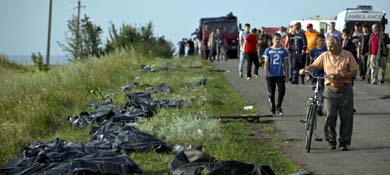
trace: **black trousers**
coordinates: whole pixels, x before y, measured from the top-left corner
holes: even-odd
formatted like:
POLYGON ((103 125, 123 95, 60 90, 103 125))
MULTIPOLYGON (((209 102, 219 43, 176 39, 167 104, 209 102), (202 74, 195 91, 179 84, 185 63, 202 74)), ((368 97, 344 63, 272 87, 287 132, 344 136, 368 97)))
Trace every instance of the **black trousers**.
POLYGON ((252 64, 254 64, 255 65, 254 72, 255 75, 258 75, 258 72, 260 65, 258 58, 257 53, 244 53, 244 59, 248 60, 247 61, 247 77, 252 77, 251 73, 252 69, 252 64))
POLYGON ((361 79, 362 78, 364 77, 365 78, 367 71, 367 67, 368 67, 367 63, 369 58, 369 54, 363 54, 358 62, 359 66, 359 71, 361 79))
POLYGON ((268 77, 267 82, 268 90, 269 94, 269 98, 271 102, 272 106, 272 111, 276 111, 274 110, 282 107, 282 103, 284 98, 286 89, 285 84, 285 78, 284 76, 282 77, 268 77), (277 100, 276 109, 275 106, 275 99, 276 85, 278 88, 278 96, 277 100))
MULTIPOLYGON (((296 83, 297 85, 300 76, 299 74, 299 70, 303 68, 304 68, 305 64, 305 58, 300 51, 291 51, 291 55, 292 67, 291 65, 292 73, 292 83, 296 83)), ((304 84, 304 81, 303 76, 301 76, 302 84, 304 84)))

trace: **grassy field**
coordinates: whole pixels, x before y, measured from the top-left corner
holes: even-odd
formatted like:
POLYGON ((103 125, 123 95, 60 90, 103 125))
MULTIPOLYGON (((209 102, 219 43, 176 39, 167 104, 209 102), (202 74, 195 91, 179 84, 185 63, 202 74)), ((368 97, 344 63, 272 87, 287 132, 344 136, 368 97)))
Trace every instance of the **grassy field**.
MULTIPOLYGON (((171 146, 178 144, 185 146, 194 146, 203 145, 206 152, 223 160, 233 159, 256 164, 270 165, 277 174, 286 174, 298 171, 299 168, 278 151, 282 145, 279 137, 275 135, 273 126, 266 122, 253 124, 242 121, 234 121, 222 122, 208 117, 217 114, 242 114, 256 111, 245 111, 241 108, 248 104, 228 85, 222 74, 208 71, 212 65, 198 58, 176 59, 146 58, 133 52, 118 52, 99 59, 94 59, 81 63, 75 63, 54 68, 48 72, 19 71, 23 68, 0 68, 0 80, 2 84, 0 88, 0 164, 19 155, 19 149, 23 146, 37 140, 46 141, 59 137, 68 141, 80 141, 87 142, 89 138, 88 132, 90 128, 76 129, 70 127, 65 119, 69 116, 74 116, 83 111, 89 111, 87 105, 95 102, 99 102, 110 96, 116 104, 124 105, 127 99, 126 94, 120 91, 120 86, 134 82, 155 85, 165 82, 174 89, 173 93, 167 94, 153 93, 155 99, 182 99, 190 103, 189 108, 179 109, 160 109, 155 117, 139 122, 135 127, 164 139, 171 146), (169 66, 178 67, 177 71, 149 72, 144 72, 139 68, 140 64, 146 64, 154 66, 169 66), (181 87, 184 83, 197 81, 203 78, 208 78, 206 87, 187 88, 181 87), (193 69, 194 65, 202 68, 193 69)), ((174 154, 159 154, 152 152, 145 154, 131 154, 130 157, 144 170, 145 174, 166 174, 169 161, 173 158, 174 154)))

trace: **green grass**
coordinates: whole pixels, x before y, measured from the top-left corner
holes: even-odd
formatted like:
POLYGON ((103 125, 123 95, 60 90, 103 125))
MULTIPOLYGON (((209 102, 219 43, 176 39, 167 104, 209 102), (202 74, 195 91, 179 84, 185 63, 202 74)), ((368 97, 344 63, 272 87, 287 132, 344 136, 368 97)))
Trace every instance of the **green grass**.
POLYGON ((0 54, 0 74, 4 73, 3 72, 11 69, 12 70, 25 71, 26 69, 26 67, 18 64, 14 62, 9 60, 9 58, 5 55, 1 53, 0 54))
MULTIPOLYGON (((136 82, 155 85, 165 82, 174 89, 173 93, 167 94, 156 93, 152 96, 157 99, 168 99, 173 98, 185 100, 191 104, 188 108, 180 109, 160 109, 155 117, 139 122, 135 127, 164 139, 171 146, 178 144, 186 146, 194 146, 203 145, 206 152, 223 160, 234 159, 256 164, 268 164, 279 174, 286 174, 297 171, 299 168, 278 151, 282 145, 279 137, 273 133, 273 127, 269 124, 252 124, 242 121, 230 121, 226 123, 208 117, 218 114, 239 114, 248 113, 241 108, 248 104, 229 86, 221 73, 209 72, 211 65, 198 58, 178 59, 146 58, 133 52, 118 52, 103 58, 90 60, 83 63, 76 63, 57 67, 47 72, 34 72, 24 73, 9 69, 0 75, 1 86, 0 87, 0 131, 0 164, 19 155, 19 149, 30 142, 38 140, 47 141, 58 137, 70 141, 88 141, 89 137, 88 132, 90 128, 80 129, 71 128, 66 121, 67 116, 73 116, 82 111, 88 111, 87 104, 104 100, 107 96, 111 96, 116 104, 122 105, 127 101, 126 96, 118 87, 129 83, 136 82), (179 68, 179 71, 157 72, 146 73, 140 70, 139 64, 158 66, 172 65, 179 68), (189 82, 195 82, 203 78, 208 78, 206 87, 183 88, 182 84, 189 82), (190 66, 201 66, 201 69, 189 69, 190 66)), ((174 154, 159 154, 152 152, 145 154, 131 154, 130 157, 144 170, 145 174, 166 174, 169 161, 173 158, 174 154)))

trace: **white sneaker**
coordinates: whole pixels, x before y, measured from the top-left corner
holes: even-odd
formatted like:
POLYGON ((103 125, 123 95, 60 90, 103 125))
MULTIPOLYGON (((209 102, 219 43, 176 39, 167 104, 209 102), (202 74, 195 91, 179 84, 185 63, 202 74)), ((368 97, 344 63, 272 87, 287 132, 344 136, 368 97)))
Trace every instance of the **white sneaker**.
POLYGON ((284 114, 281 108, 277 109, 277 112, 280 117, 283 117, 284 115, 284 114))

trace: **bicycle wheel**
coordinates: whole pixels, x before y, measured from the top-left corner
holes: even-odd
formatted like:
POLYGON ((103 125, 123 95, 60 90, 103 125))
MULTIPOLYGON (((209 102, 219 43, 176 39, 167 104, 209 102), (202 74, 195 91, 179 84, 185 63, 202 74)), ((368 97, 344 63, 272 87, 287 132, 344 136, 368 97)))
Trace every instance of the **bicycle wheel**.
POLYGON ((314 102, 312 105, 311 103, 309 110, 309 114, 308 118, 307 125, 308 126, 306 132, 306 140, 305 147, 307 151, 307 153, 310 153, 312 137, 314 128, 315 126, 316 109, 316 105, 314 102))

